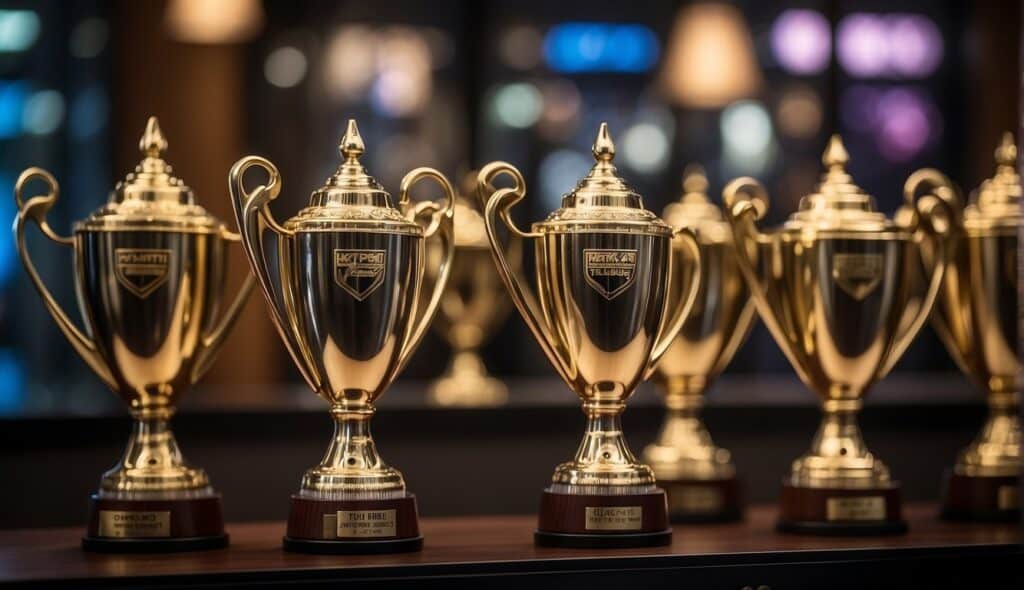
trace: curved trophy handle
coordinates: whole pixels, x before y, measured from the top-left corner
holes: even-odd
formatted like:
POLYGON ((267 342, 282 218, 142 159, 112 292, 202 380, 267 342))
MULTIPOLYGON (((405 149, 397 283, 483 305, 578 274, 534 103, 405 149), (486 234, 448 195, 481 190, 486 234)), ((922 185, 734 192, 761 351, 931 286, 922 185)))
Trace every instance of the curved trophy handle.
MULTIPOLYGON (((242 245, 269 307, 272 320, 302 376, 314 391, 320 392, 320 380, 314 369, 307 349, 300 338, 293 320, 275 293, 273 277, 270 272, 263 241, 263 234, 269 228, 279 240, 292 238, 293 233, 280 225, 274 218, 268 204, 280 194, 281 180, 278 170, 270 161, 258 156, 247 156, 234 163, 229 174, 229 190, 242 245), (248 192, 244 186, 244 175, 251 167, 263 170, 268 175, 268 184, 259 186, 248 192)), ((277 285, 285 304, 293 300, 290 283, 285 279, 277 285)))
MULTIPOLYGON (((673 239, 681 239, 690 253, 695 269, 690 287, 678 301, 673 301, 666 295, 664 307, 662 325, 652 350, 651 356, 644 374, 645 381, 651 376, 660 360, 674 341, 693 308, 701 284, 701 274, 700 270, 702 262, 699 244, 695 233, 690 228, 676 228, 673 233, 673 239), (672 316, 667 315, 671 311, 672 316)), ((666 294, 671 293, 671 280, 681 280, 681 276, 674 278, 677 273, 671 271, 674 266, 672 259, 676 254, 670 246, 668 283, 665 287, 666 294)))
POLYGON ((725 204, 725 211, 733 233, 738 265, 746 281, 751 295, 762 319, 780 348, 804 383, 810 383, 799 352, 781 326, 767 297, 768 290, 759 277, 757 269, 757 260, 760 255, 760 244, 769 238, 758 229, 756 222, 766 214, 769 206, 769 197, 763 186, 755 179, 748 177, 740 177, 730 182, 723 190, 723 200, 725 204))
POLYGON ((556 371, 568 385, 572 386, 572 366, 562 354, 551 328, 547 323, 534 294, 528 287, 529 283, 509 264, 497 231, 497 219, 501 220, 514 238, 526 239, 540 237, 537 233, 522 231, 511 218, 510 212, 513 206, 525 197, 525 180, 515 167, 505 162, 497 161, 484 166, 478 174, 477 191, 483 206, 485 223, 492 254, 499 274, 506 286, 515 306, 556 371), (495 189, 492 181, 502 174, 510 175, 514 184, 509 188, 495 189))
MULTIPOLYGON (((396 376, 405 366, 422 339, 434 316, 443 294, 450 273, 451 263, 454 252, 454 219, 453 215, 455 196, 453 187, 444 175, 433 168, 421 167, 408 172, 401 182, 399 196, 399 206, 410 221, 416 222, 422 215, 429 214, 430 218, 423 234, 424 242, 435 236, 440 241, 442 254, 431 291, 430 296, 425 306, 421 306, 417 298, 416 310, 391 377, 396 376), (409 194, 414 184, 425 179, 433 180, 439 184, 444 193, 444 199, 442 203, 431 201, 421 201, 411 206, 409 194)), ((423 275, 422 267, 419 272, 423 275)))
MULTIPOLYGON (((203 349, 192 373, 192 384, 198 382, 211 368, 218 352, 245 305, 255 284, 253 276, 247 275, 229 307, 225 310, 211 332, 202 337, 203 349)), ((240 235, 223 228, 220 236, 227 242, 240 243, 242 239, 240 235)))
POLYGON ((942 286, 947 263, 952 261, 949 245, 953 234, 962 230, 962 201, 955 187, 946 176, 934 169, 923 169, 910 176, 904 186, 905 207, 913 212, 906 226, 907 230, 912 232, 920 250, 926 241, 932 242, 927 250, 932 255, 922 258, 928 268, 928 285, 918 306, 907 305, 898 326, 898 334, 877 374, 879 378, 884 377, 899 360, 929 316, 935 301, 942 286))
POLYGON ((117 386, 114 376, 91 336, 79 329, 70 319, 53 296, 38 273, 30 257, 25 238, 25 224, 29 219, 33 220, 48 239, 60 245, 74 248, 75 242, 74 238, 61 236, 55 232, 46 220, 46 215, 59 198, 59 185, 54 177, 46 170, 36 167, 31 167, 22 172, 15 184, 14 195, 18 211, 15 220, 14 229, 19 256, 33 284, 40 295, 48 311, 75 351, 109 388, 116 390, 117 386), (37 179, 43 181, 47 186, 47 193, 24 200, 23 195, 26 185, 37 179))

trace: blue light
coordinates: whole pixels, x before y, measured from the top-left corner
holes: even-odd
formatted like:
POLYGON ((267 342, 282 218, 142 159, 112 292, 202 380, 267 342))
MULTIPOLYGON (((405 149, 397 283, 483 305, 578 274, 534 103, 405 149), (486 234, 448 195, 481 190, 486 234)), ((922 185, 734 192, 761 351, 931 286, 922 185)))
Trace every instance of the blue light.
POLYGON ((17 136, 21 131, 24 106, 27 98, 28 90, 27 84, 21 81, 13 82, 0 81, 0 139, 5 139, 17 136))
MULTIPOLYGON (((17 261, 13 232, 7 231, 0 238, 0 288, 5 287, 11 280, 15 274, 17 261)), ((10 228, 13 224, 16 213, 15 203, 11 197, 6 199, 0 199, 0 226, 10 228)), ((12 192, 13 183, 7 174, 0 174, 0 192, 12 192)))
POLYGON ((25 384, 23 368, 13 349, 0 349, 0 415, 13 413, 23 407, 25 395, 25 384))
POLYGON ((641 73, 649 71, 656 64, 660 49, 656 35, 648 27, 637 24, 623 24, 572 22, 554 26, 547 33, 544 44, 545 61, 552 70, 564 73, 596 73, 600 72, 641 73))

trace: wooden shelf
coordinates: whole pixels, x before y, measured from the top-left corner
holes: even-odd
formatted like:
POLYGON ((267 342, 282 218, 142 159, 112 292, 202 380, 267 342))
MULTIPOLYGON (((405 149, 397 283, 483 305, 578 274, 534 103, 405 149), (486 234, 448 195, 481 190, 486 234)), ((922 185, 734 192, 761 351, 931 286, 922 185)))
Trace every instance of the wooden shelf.
POLYGON ((469 588, 583 588, 616 588, 623 590, 669 584, 676 588, 783 588, 950 587, 1023 588, 1024 578, 1021 526, 954 524, 937 521, 935 505, 908 505, 911 533, 895 537, 833 538, 782 535, 774 532, 774 507, 753 507, 744 523, 725 525, 676 525, 673 546, 655 549, 593 550, 539 548, 532 545, 533 516, 423 518, 424 550, 420 553, 380 556, 319 556, 284 553, 280 548, 283 522, 230 524, 231 545, 228 549, 205 552, 152 555, 108 555, 83 553, 79 548, 80 528, 38 529, 0 532, 0 584, 25 583, 35 587, 267 587, 301 582, 307 588, 347 586, 400 588, 429 582, 469 588))

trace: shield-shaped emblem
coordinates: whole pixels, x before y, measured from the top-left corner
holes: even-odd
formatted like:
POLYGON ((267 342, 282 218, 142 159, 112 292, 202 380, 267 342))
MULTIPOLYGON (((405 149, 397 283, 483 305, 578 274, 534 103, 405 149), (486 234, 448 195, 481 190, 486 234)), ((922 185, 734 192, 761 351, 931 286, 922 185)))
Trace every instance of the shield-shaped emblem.
POLYGON ((881 281, 883 269, 883 256, 878 254, 838 253, 833 255, 832 266, 832 276, 837 285, 852 298, 858 301, 862 300, 875 290, 881 281))
POLYGON ((588 284, 604 297, 609 300, 613 299, 629 288, 634 283, 637 258, 637 250, 628 249, 583 249, 585 278, 588 284))
POLYGON ((168 277, 172 253, 169 249, 148 249, 116 248, 115 253, 115 276, 120 284, 139 298, 146 298, 166 282, 168 277))
POLYGON ((364 250, 334 249, 334 277, 336 283, 357 300, 362 301, 383 283, 386 260, 386 250, 364 250))

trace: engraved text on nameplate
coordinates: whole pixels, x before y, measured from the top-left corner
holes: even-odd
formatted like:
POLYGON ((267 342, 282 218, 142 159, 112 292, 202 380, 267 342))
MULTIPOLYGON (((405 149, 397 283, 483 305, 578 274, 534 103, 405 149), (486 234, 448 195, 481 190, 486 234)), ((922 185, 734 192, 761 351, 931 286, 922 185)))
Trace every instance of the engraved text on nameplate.
POLYGON ((998 510, 1016 510, 1019 506, 1019 491, 1016 485, 1005 485, 999 487, 997 494, 997 506, 998 510))
POLYGON ((397 510, 393 509, 385 510, 360 510, 352 511, 340 510, 335 513, 324 514, 323 533, 324 538, 369 538, 392 537, 397 536, 397 510))
POLYGON ((723 501, 722 495, 718 489, 712 487, 702 486, 679 485, 671 487, 669 497, 669 507, 671 512, 679 512, 703 514, 716 512, 722 509, 723 501))
POLYGON ((826 518, 830 521, 858 521, 885 520, 886 514, 886 504, 884 496, 869 496, 867 497, 850 497, 828 498, 826 505, 826 518))
POLYGON ((99 517, 98 537, 133 538, 170 537, 170 511, 126 511, 100 510, 99 517))
POLYGON ((614 530, 618 531, 629 530, 640 530, 642 526, 642 506, 611 506, 607 507, 585 507, 585 530, 614 530))

